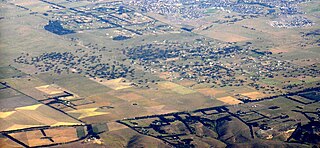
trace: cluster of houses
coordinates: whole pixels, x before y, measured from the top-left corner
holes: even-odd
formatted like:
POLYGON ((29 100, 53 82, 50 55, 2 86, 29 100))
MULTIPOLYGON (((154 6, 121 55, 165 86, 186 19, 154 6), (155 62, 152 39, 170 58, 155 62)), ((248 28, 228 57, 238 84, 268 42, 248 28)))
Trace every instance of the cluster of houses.
POLYGON ((195 19, 207 16, 208 14, 206 13, 208 9, 217 9, 231 12, 236 12, 241 14, 250 15, 267 15, 275 13, 277 15, 289 15, 301 13, 297 7, 297 4, 307 1, 308 0, 286 1, 262 0, 240 0, 236 1, 224 0, 190 0, 144 0, 128 0, 124 2, 129 5, 139 7, 140 10, 144 12, 152 12, 169 16, 178 16, 184 19, 195 19))
POLYGON ((33 65, 36 67, 39 72, 49 72, 51 71, 55 73, 60 74, 63 72, 70 73, 68 72, 83 74, 93 78, 98 78, 113 79, 117 78, 124 77, 129 73, 133 73, 134 69, 116 61, 113 61, 105 63, 101 61, 102 55, 88 53, 80 54, 76 54, 69 52, 50 52, 48 53, 44 53, 39 56, 32 57, 28 55, 22 55, 15 59, 15 62, 24 64, 33 65))

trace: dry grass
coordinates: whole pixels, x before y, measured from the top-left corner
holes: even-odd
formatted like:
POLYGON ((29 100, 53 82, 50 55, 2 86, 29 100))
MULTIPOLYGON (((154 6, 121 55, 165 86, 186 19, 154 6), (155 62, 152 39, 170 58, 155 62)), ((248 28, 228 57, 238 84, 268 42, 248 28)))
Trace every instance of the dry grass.
POLYGON ((235 98, 231 96, 227 96, 227 97, 218 98, 217 100, 218 100, 231 105, 243 103, 242 101, 238 100, 235 98))
POLYGON ((55 142, 56 143, 64 143, 69 141, 73 141, 78 139, 76 129, 77 128, 69 127, 68 128, 64 128, 52 129, 45 130, 45 134, 46 133, 48 137, 52 137, 52 138, 55 142))
POLYGON ((129 128, 127 126, 120 124, 116 122, 111 122, 107 123, 107 124, 109 131, 114 131, 129 128))
POLYGON ((69 111, 67 113, 72 115, 73 116, 78 117, 76 118, 81 119, 83 118, 96 116, 109 114, 109 112, 100 112, 95 110, 98 110, 98 108, 87 108, 85 109, 81 109, 77 110, 69 111))
POLYGON ((252 100, 257 100, 257 99, 265 97, 266 95, 260 92, 255 91, 255 92, 242 93, 241 95, 248 97, 252 100))
POLYGON ((179 81, 176 83, 185 87, 189 87, 195 84, 196 84, 196 82, 191 80, 184 79, 184 80, 179 81))
POLYGON ((59 87, 56 85, 53 84, 49 85, 45 85, 37 87, 34 87, 39 90, 40 90, 40 91, 45 93, 51 95, 62 93, 63 93, 63 90, 59 87))
POLYGON ((180 94, 183 95, 194 93, 197 91, 195 91, 180 85, 176 84, 172 82, 170 82, 164 81, 166 82, 161 82, 158 84, 159 88, 164 89, 168 89, 180 94))
POLYGON ((132 87, 130 84, 132 84, 129 81, 124 78, 121 78, 109 80, 97 79, 92 79, 91 77, 91 80, 93 80, 99 83, 115 90, 119 90, 132 87))
POLYGON ((19 140, 24 142, 25 143, 29 146, 33 147, 34 146, 45 145, 52 144, 52 142, 48 139, 40 139, 42 136, 43 138, 43 136, 40 130, 36 130, 38 131, 32 131, 16 133, 11 134, 11 136, 19 140))
POLYGON ((13 114, 15 111, 10 111, 6 112, 0 112, 0 118, 5 118, 13 114))
POLYGON ((156 105, 158 106, 146 107, 145 107, 148 113, 153 114, 165 114, 173 112, 177 112, 179 110, 176 110, 164 109, 165 105, 156 105))
POLYGON ((15 110, 14 111, 6 112, 0 112, 1 119, 0 117, 0 119, 3 124, 0 124, 0 131, 6 131, 15 130, 33 127, 46 126, 51 126, 72 125, 78 125, 82 124, 82 123, 67 116, 66 115, 51 108, 42 104, 35 104, 33 105, 15 108, 15 110))
POLYGON ((206 96, 210 96, 215 97, 216 95, 225 93, 225 91, 221 90, 214 89, 210 88, 200 88, 202 89, 197 89, 197 91, 206 96))
POLYGON ((15 110, 36 110, 41 106, 44 104, 36 104, 34 105, 27 106, 15 108, 15 110))
POLYGON ((117 97, 124 100, 125 100, 129 102, 131 102, 137 100, 144 99, 144 97, 140 95, 133 93, 126 93, 128 94, 124 94, 117 97))
POLYGON ((14 124, 9 127, 3 130, 5 131, 18 130, 19 129, 30 128, 35 127, 42 126, 44 125, 26 125, 18 124, 14 124))
POLYGON ((270 53, 271 51, 273 54, 282 53, 290 52, 286 49, 282 49, 284 48, 276 47, 278 48, 274 48, 270 49, 270 53))
POLYGON ((47 129, 45 130, 44 131, 47 136, 47 137, 51 137, 54 142, 52 142, 48 139, 44 138, 41 137, 44 137, 40 130, 31 131, 15 133, 11 134, 10 135, 16 139, 20 141, 21 141, 29 146, 34 147, 34 146, 47 145, 57 143, 63 143, 71 141, 76 140, 78 139, 77 135, 76 128, 70 127, 66 127, 68 128, 47 129))
POLYGON ((33 5, 41 3, 40 1, 28 0, 21 0, 13 2, 18 5, 27 6, 33 5))
POLYGON ((161 74, 160 72, 158 76, 163 79, 166 80, 172 80, 180 76, 179 73, 164 72, 161 72, 161 74))
POLYGON ((238 42, 247 41, 251 39, 237 34, 229 33, 223 31, 223 30, 221 31, 213 31, 203 32, 203 35, 205 35, 212 38, 223 41, 228 42, 238 42))
POLYGON ((0 147, 3 148, 19 148, 22 146, 18 144, 8 138, 3 138, 5 137, 1 138, 0 139, 0 147))

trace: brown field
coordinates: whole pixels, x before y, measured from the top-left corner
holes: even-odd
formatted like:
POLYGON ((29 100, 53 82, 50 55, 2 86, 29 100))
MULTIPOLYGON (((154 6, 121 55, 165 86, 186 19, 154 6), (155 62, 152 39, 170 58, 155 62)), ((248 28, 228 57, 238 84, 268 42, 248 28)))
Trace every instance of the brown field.
POLYGON ((179 75, 180 74, 176 73, 163 72, 159 73, 158 77, 159 76, 161 78, 165 80, 171 80, 177 77, 179 77, 179 75))
POLYGON ((77 125, 82 124, 82 123, 71 118, 57 111, 56 111, 49 107, 42 104, 33 104, 35 105, 31 105, 22 107, 17 107, 14 111, 6 112, 0 112, 1 118, 2 123, 7 123, 5 124, 0 124, 0 129, 1 131, 5 131, 16 130, 26 128, 44 126, 50 126, 71 125, 77 125))
POLYGON ((270 53, 271 51, 273 54, 282 53, 290 52, 286 49, 282 48, 278 47, 279 48, 274 48, 270 49, 270 53))
POLYGON ((22 132, 10 134, 10 136, 11 136, 20 141, 28 145, 29 146, 34 146, 45 145, 52 144, 52 142, 50 140, 46 139, 40 139, 42 136, 43 138, 43 136, 40 130, 36 130, 38 131, 34 131, 22 132))
POLYGON ((105 145, 105 147, 117 147, 115 148, 122 147, 134 147, 137 145, 141 146, 142 147, 159 147, 164 148, 168 147, 161 141, 155 138, 147 136, 142 135, 130 129, 126 128, 122 129, 121 129, 108 132, 101 135, 101 139, 102 139, 105 145), (133 144, 135 143, 136 145, 133 144))
POLYGON ((107 124, 109 131, 114 131, 122 129, 128 128, 128 127, 122 124, 115 122, 111 122, 107 123, 107 124))
POLYGON ((133 93, 126 93, 128 94, 124 94, 117 97, 124 100, 125 100, 129 102, 136 101, 137 100, 144 99, 144 97, 140 95, 133 93))
POLYGON ((235 98, 231 96, 226 96, 228 97, 217 98, 217 100, 218 100, 231 105, 243 103, 242 101, 238 100, 235 98))
POLYGON ((77 106, 77 109, 94 108, 104 106, 109 106, 113 104, 117 104, 122 102, 126 102, 125 101, 114 96, 106 93, 105 94, 101 94, 95 95, 85 98, 86 100, 90 101, 94 101, 95 103, 85 105, 77 106))
POLYGON ((255 91, 255 92, 242 93, 241 95, 248 97, 252 100, 254 100, 262 98, 266 96, 266 95, 260 92, 255 91))
POLYGON ((73 141, 78 139, 77 135, 76 128, 72 127, 66 127, 68 128, 63 128, 51 129, 45 130, 45 134, 46 133, 48 137, 53 137, 53 140, 57 143, 64 143, 69 141, 73 141))
POLYGON ((206 31, 201 33, 201 34, 211 38, 227 42, 239 42, 251 40, 251 39, 237 34, 225 32, 224 30, 209 30, 211 31, 206 31))
POLYGON ((77 135, 76 128, 70 127, 65 127, 67 128, 48 129, 44 130, 45 133, 47 137, 51 137, 54 142, 52 142, 48 139, 44 138, 41 137, 45 137, 41 132, 40 130, 31 131, 15 133, 9 135, 20 141, 32 147, 36 146, 47 145, 57 143, 63 143, 76 140, 78 139, 77 135))
POLYGON ((11 86, 32 97, 38 100, 41 100, 46 98, 47 93, 41 91, 35 88, 35 87, 47 85, 46 83, 39 79, 38 78, 26 76, 26 77, 14 79, 12 78, 3 80, 6 82, 11 86))
POLYGON ((185 79, 177 82, 176 83, 185 87, 189 87, 197 83, 194 81, 189 80, 185 79))
POLYGON ((179 110, 171 110, 163 108, 166 106, 164 105, 156 105, 158 106, 146 107, 145 107, 148 113, 153 114, 165 114, 173 112, 177 112, 179 110))
POLYGON ((0 148, 19 148, 22 146, 18 144, 8 138, 2 137, 0 139, 0 148))
POLYGON ((135 103, 142 107, 149 107, 161 105, 161 104, 155 101, 148 99, 139 99, 141 100, 136 100, 131 103, 135 103))

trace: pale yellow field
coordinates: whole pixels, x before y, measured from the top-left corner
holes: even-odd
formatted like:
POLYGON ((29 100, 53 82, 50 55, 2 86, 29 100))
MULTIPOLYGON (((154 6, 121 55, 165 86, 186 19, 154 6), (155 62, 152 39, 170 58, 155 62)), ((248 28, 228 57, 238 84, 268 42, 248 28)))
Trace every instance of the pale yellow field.
POLYGON ((260 92, 255 91, 255 92, 242 93, 241 95, 248 97, 253 100, 254 100, 265 97, 266 95, 260 92))
POLYGON ((18 124, 14 124, 4 130, 5 131, 9 131, 14 130, 28 128, 37 127, 44 126, 42 125, 24 125, 18 124))
POLYGON ((24 6, 28 6, 37 4, 42 3, 40 1, 30 0, 18 0, 14 2, 15 4, 24 6))
POLYGON ((229 96, 225 97, 217 98, 217 100, 218 100, 231 105, 243 103, 242 101, 238 100, 235 98, 231 96, 229 96))
POLYGON ((225 91, 221 90, 214 89, 210 88, 200 88, 202 89, 197 89, 197 91, 206 96, 210 96, 215 97, 216 95, 225 93, 225 91))
POLYGON ((13 114, 15 111, 10 111, 6 112, 0 112, 0 118, 5 118, 13 114))
POLYGON ((35 104, 33 105, 15 108, 15 110, 14 111, 4 112, 0 112, 0 121, 4 124, 0 124, 0 131, 8 131, 21 129, 34 127, 45 126, 51 126, 72 125, 82 125, 82 123, 69 117, 68 116, 49 107, 45 105, 41 104, 35 104))
POLYGON ((35 110, 44 104, 36 104, 34 105, 27 106, 15 108, 15 110, 35 110))
POLYGON ((40 91, 45 93, 51 95, 62 93, 63 93, 63 90, 59 87, 56 85, 52 84, 50 85, 46 85, 35 87, 36 89, 40 90, 40 91))
POLYGON ((95 79, 90 78, 90 79, 99 83, 115 90, 119 90, 132 87, 130 82, 124 78, 113 79, 111 80, 95 79))
POLYGON ((184 95, 189 94, 197 92, 195 91, 180 85, 176 84, 172 82, 164 81, 166 82, 159 82, 158 86, 160 87, 158 88, 164 89, 168 89, 180 94, 184 95))
POLYGON ((87 108, 85 109, 81 109, 77 110, 69 111, 67 113, 72 115, 74 116, 78 115, 78 117, 76 118, 80 119, 88 117, 96 116, 101 115, 105 115, 110 113, 108 112, 100 112, 95 110, 98 110, 98 108, 87 108))

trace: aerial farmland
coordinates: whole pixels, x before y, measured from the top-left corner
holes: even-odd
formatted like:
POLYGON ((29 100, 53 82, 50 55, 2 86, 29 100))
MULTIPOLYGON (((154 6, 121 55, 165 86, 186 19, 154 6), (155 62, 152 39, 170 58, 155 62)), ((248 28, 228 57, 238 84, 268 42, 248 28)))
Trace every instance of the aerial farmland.
POLYGON ((201 147, 318 147, 320 142, 320 27, 319 29, 320 4, 319 0, 296 0, 290 1, 254 0, 236 1, 218 0, 52 0, 2 0, 0 6, 0 147, 8 148, 17 147, 201 147))

